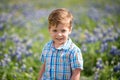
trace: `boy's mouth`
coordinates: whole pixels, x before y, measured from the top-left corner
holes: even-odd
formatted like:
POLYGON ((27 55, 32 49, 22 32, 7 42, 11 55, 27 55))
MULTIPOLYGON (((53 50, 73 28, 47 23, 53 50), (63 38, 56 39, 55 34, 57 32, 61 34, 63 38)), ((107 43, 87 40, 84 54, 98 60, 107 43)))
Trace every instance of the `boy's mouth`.
POLYGON ((56 38, 56 40, 60 41, 64 39, 62 38, 56 38))

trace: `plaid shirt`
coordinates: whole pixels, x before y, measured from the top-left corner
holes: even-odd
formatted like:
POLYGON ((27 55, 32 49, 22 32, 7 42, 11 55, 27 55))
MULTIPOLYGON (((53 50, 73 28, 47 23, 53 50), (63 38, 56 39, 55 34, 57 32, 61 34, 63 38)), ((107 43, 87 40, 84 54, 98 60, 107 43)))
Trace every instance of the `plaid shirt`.
POLYGON ((45 72, 43 73, 42 80, 70 80, 72 74, 72 70, 77 69, 75 68, 80 68, 82 71, 83 67, 83 62, 82 55, 80 50, 71 40, 70 38, 64 45, 56 49, 53 45, 53 41, 48 42, 43 49, 40 59, 42 63, 46 62, 45 65, 45 72))

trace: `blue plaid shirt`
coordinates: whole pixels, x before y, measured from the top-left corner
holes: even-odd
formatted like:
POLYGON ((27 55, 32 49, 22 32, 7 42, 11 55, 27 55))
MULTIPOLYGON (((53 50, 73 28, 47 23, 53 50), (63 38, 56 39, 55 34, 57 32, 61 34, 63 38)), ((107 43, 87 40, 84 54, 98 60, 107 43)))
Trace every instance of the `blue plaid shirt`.
POLYGON ((80 68, 82 71, 83 67, 83 60, 81 52, 79 48, 73 43, 71 39, 69 39, 64 45, 56 49, 53 45, 53 41, 48 42, 43 49, 40 59, 43 64, 45 61, 45 71, 42 76, 42 80, 70 80, 72 74, 72 70, 77 69, 75 68, 80 68))

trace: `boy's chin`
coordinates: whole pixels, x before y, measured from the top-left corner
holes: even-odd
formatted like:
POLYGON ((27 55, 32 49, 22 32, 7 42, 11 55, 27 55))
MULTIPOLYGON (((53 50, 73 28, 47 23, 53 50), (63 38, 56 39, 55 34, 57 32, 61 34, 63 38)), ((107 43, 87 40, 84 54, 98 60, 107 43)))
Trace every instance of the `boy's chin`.
POLYGON ((59 42, 59 44, 63 45, 65 42, 66 41, 63 41, 59 42))
POLYGON ((63 40, 55 40, 55 43, 62 45, 63 44, 67 41, 63 40))
POLYGON ((59 44, 60 45, 64 44, 66 42, 62 41, 56 41, 55 43, 59 44))

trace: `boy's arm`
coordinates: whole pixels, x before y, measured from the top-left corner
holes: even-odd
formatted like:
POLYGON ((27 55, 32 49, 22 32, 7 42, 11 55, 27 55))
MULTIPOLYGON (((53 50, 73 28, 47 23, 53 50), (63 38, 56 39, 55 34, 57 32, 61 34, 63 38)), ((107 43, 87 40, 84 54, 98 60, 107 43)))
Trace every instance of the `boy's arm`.
POLYGON ((76 69, 72 71, 72 75, 71 80, 80 80, 80 71, 82 71, 78 68, 76 68, 76 69))
POLYGON ((41 78, 45 70, 45 62, 42 66, 40 72, 39 70, 39 75, 38 80, 41 80, 41 78))

